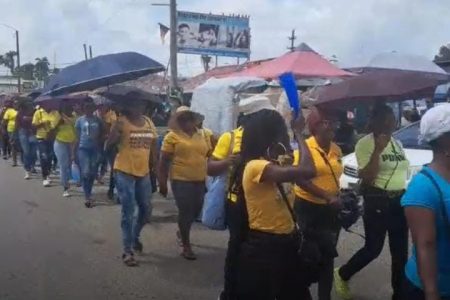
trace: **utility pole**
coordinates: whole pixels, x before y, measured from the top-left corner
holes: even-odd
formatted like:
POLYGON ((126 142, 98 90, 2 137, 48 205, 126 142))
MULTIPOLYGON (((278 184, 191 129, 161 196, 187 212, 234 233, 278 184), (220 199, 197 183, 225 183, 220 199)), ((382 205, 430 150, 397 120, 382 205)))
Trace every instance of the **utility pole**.
POLYGON ((89 45, 89 56, 91 60, 93 58, 92 47, 93 46, 89 45))
POLYGON ((15 31, 16 39, 16 45, 17 59, 17 63, 18 75, 17 73, 18 79, 18 93, 22 92, 21 91, 21 79, 20 62, 20 54, 19 37, 19 31, 17 30, 15 31))
POLYGON ((177 63, 177 7, 176 0, 170 0, 170 76, 171 74, 170 83, 172 88, 178 88, 178 81, 177 76, 178 78, 177 63))
POLYGON ((295 34, 295 29, 293 29, 291 33, 291 36, 287 38, 290 40, 290 47, 286 48, 289 49, 292 53, 295 49, 295 41, 297 38, 295 34))
POLYGON ((85 59, 86 60, 88 60, 87 52, 87 48, 86 44, 83 44, 85 59))

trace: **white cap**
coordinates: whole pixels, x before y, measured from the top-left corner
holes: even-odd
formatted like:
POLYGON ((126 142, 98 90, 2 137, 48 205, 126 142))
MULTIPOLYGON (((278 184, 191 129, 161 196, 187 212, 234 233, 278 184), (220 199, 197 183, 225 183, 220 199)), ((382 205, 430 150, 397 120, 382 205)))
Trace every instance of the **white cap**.
POLYGON ((436 106, 428 110, 424 115, 421 120, 420 127, 420 141, 428 143, 431 141, 435 140, 444 134, 450 131, 450 103, 446 103, 441 105, 436 106))
POLYGON ((242 114, 247 115, 255 113, 264 109, 273 110, 275 110, 274 106, 271 104, 270 100, 266 95, 262 94, 257 94, 245 99, 244 99, 239 102, 239 112, 244 113, 242 114))

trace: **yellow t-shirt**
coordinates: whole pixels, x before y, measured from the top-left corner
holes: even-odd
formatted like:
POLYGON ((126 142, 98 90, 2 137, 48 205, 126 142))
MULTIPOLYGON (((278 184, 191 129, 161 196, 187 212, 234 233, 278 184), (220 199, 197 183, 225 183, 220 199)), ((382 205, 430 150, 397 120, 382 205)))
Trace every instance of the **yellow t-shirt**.
MULTIPOLYGON (((248 214, 249 224, 250 229, 277 234, 290 234, 294 229, 294 223, 285 202, 282 198, 275 183, 261 182, 261 178, 265 169, 271 162, 264 160, 252 160, 245 167, 243 175, 243 186, 248 214)), ((289 199, 291 206, 293 205, 293 199, 289 199)))
MULTIPOLYGON (((221 135, 215 148, 213 154, 212 152, 212 157, 217 160, 222 160, 228 157, 229 153, 230 153, 231 141, 231 136, 232 136, 230 132, 226 132, 221 135)), ((240 127, 238 128, 233 130, 234 138, 234 143, 233 147, 232 154, 236 154, 241 152, 240 151, 243 133, 243 129, 244 128, 240 127)))
MULTIPOLYGON (((32 123, 35 127, 41 124, 45 124, 47 122, 52 122, 52 116, 43 109, 41 108, 37 110, 36 111, 33 116, 32 123)), ((39 139, 46 139, 49 132, 50 132, 51 128, 51 124, 44 126, 37 129, 36 134, 36 138, 39 139)))
POLYGON ((112 126, 118 119, 117 115, 114 110, 109 110, 104 116, 103 121, 110 126, 112 126))
POLYGON ((180 131, 170 131, 164 138, 161 151, 172 154, 173 155, 170 176, 171 180, 190 181, 198 182, 206 180, 207 158, 211 147, 207 140, 206 136, 202 130, 199 130, 191 137, 180 131))
POLYGON ((73 115, 69 117, 66 116, 63 123, 58 126, 57 126, 61 120, 62 116, 59 112, 55 112, 57 113, 54 113, 51 119, 52 124, 52 128, 56 128, 56 140, 60 142, 67 143, 72 143, 74 142, 76 138, 76 134, 74 124, 75 126, 76 117, 77 116, 73 115))
MULTIPOLYGON (((322 155, 324 155, 328 160, 338 181, 343 172, 343 168, 341 160, 342 158, 341 148, 334 143, 331 144, 329 153, 326 153, 317 143, 316 139, 312 136, 305 141, 310 151, 316 170, 316 176, 310 180, 314 185, 332 195, 337 195, 340 189, 335 180, 329 166, 325 161, 322 155)), ((296 185, 294 190, 297 197, 298 197, 317 204, 327 204, 326 200, 311 194, 296 185)), ((300 159, 299 151, 297 149, 294 153, 294 165, 297 166, 300 159)))
POLYGON ((114 169, 125 173, 131 175, 139 177, 143 177, 150 172, 150 156, 152 143, 155 143, 158 136, 156 129, 152 121, 146 117, 146 124, 141 127, 134 126, 126 117, 122 117, 119 119, 123 124, 121 138, 119 145, 119 149, 114 164, 114 169))
POLYGON ((15 109, 11 108, 8 108, 5 113, 3 118, 7 123, 7 132, 10 133, 14 132, 15 130, 16 118, 18 113, 15 109))

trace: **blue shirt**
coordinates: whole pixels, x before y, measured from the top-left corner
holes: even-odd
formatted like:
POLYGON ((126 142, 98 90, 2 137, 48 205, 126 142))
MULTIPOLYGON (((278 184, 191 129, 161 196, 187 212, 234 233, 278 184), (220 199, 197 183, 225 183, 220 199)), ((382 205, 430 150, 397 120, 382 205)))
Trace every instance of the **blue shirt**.
POLYGON ((100 145, 101 131, 102 133, 103 125, 102 120, 95 116, 89 117, 83 116, 78 118, 75 124, 77 134, 79 141, 79 148, 87 149, 91 149, 98 148, 100 145))
MULTIPOLYGON (((439 290, 442 296, 450 296, 450 230, 449 225, 445 223, 442 213, 442 209, 439 193, 434 185, 429 178, 419 172, 412 180, 407 190, 402 199, 402 206, 406 207, 411 206, 423 207, 434 211, 436 221, 437 247, 438 281, 439 290)), ((412 257, 408 260, 405 271, 408 279, 416 286, 423 289, 420 277, 418 271, 416 251, 415 247, 413 247, 412 257)), ((428 167, 423 167, 435 180, 439 186, 444 196, 444 201, 448 215, 450 216, 450 184, 436 172, 428 167)))

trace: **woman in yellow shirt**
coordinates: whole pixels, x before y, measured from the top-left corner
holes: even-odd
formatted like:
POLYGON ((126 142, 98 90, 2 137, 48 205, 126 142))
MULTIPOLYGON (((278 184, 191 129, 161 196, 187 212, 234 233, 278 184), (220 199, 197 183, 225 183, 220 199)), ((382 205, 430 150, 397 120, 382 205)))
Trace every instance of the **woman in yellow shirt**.
MULTIPOLYGON (((340 203, 338 196, 340 191, 339 180, 343 170, 341 159, 342 155, 340 147, 332 142, 338 123, 338 114, 333 111, 313 107, 307 119, 307 125, 312 136, 305 141, 311 153, 316 171, 316 176, 310 180, 297 182, 295 189, 296 200, 295 209, 303 233, 315 240, 318 239, 316 244, 321 245, 322 267, 319 275, 318 300, 330 300, 333 281, 333 275, 334 259, 337 255, 336 247, 341 226, 338 217, 338 210, 340 203)), ((296 163, 301 155, 297 150, 294 154, 296 163)))
POLYGON ((71 163, 74 156, 74 143, 76 138, 75 125, 76 118, 73 113, 73 108, 69 103, 63 102, 59 111, 52 120, 52 126, 55 131, 54 151, 57 158, 60 169, 60 178, 63 189, 63 197, 70 197, 69 189, 70 187, 69 182, 71 171, 71 163))
POLYGON ((188 109, 188 107, 180 106, 170 123, 171 131, 165 136, 161 150, 161 156, 158 175, 159 179, 160 191, 165 197, 167 194, 167 182, 170 177, 173 192, 179 212, 178 221, 179 231, 177 235, 181 241, 183 249, 180 255, 189 260, 195 260, 196 257, 192 250, 190 242, 190 230, 192 224, 200 213, 202 208, 205 191, 205 184, 207 164, 207 159, 211 151, 210 139, 203 131, 197 128, 199 116, 188 109))
POLYGON ((119 117, 118 121, 114 123, 106 143, 106 150, 116 147, 119 149, 114 164, 115 178, 118 194, 122 208, 122 220, 121 224, 123 241, 123 262, 130 267, 138 265, 134 257, 134 252, 142 253, 143 249, 143 245, 140 239, 140 234, 142 229, 147 222, 149 214, 152 187, 149 175, 151 170, 155 167, 157 156, 157 146, 156 148, 157 134, 156 129, 151 120, 147 117, 143 115, 145 108, 145 102, 136 100, 126 101, 122 108, 123 115, 119 117), (135 209, 137 205, 137 219, 135 219, 135 209))
MULTIPOLYGON (((307 285, 302 280, 302 270, 297 263, 299 246, 294 234, 295 226, 292 208, 293 200, 283 196, 282 183, 294 182, 298 180, 307 180, 315 175, 310 153, 303 140, 299 140, 299 146, 303 154, 299 166, 280 166, 277 160, 280 155, 285 155, 287 147, 285 145, 288 132, 283 118, 278 112, 271 110, 263 110, 247 123, 243 135, 241 149, 241 160, 231 178, 231 184, 239 197, 243 197, 247 208, 249 229, 239 251, 236 291, 237 295, 236 299, 265 299, 269 300, 282 299, 290 300, 299 299, 311 299, 307 285)), ((302 117, 294 122, 293 127, 296 136, 300 138, 304 123, 302 117)))

